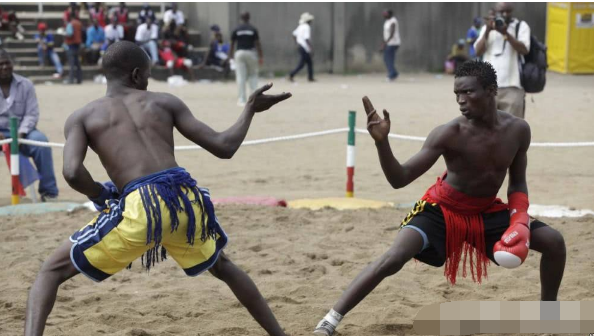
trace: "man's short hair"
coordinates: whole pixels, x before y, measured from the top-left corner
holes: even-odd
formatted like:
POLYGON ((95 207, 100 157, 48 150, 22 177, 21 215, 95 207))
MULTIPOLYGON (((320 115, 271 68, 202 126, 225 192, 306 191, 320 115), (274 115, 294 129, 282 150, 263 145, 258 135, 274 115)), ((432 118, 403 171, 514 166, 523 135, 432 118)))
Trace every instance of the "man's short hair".
POLYGON ((489 62, 478 60, 464 62, 455 72, 455 78, 462 77, 476 77, 481 85, 485 88, 492 86, 497 87, 497 76, 496 72, 493 67, 489 62))
POLYGON ((108 80, 121 78, 130 74, 136 68, 143 70, 147 69, 150 65, 149 57, 145 51, 133 42, 127 41, 119 41, 109 46, 104 54, 102 62, 102 67, 104 74, 108 80))
POLYGON ((0 49, 0 58, 7 58, 12 61, 12 59, 10 55, 5 49, 1 48, 0 49))
POLYGON ((385 11, 390 17, 393 16, 393 10, 389 9, 386 9, 385 11))

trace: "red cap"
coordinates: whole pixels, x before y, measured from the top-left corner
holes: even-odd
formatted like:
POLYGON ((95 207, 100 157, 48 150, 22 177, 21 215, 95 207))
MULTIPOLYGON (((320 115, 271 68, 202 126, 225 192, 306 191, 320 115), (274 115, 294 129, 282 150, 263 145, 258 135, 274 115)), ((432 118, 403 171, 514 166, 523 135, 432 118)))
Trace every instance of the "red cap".
POLYGON ((37 27, 38 30, 41 31, 45 31, 47 29, 47 25, 45 23, 41 22, 40 22, 37 27))

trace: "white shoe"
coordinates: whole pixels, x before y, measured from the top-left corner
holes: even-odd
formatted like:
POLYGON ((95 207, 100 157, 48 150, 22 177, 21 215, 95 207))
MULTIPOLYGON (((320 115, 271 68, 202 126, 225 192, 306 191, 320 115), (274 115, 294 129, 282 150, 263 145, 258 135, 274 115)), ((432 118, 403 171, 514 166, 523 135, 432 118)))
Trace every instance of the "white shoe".
POLYGON ((325 319, 322 319, 318 324, 315 329, 313 333, 318 335, 331 336, 334 334, 335 330, 335 326, 333 325, 325 319))

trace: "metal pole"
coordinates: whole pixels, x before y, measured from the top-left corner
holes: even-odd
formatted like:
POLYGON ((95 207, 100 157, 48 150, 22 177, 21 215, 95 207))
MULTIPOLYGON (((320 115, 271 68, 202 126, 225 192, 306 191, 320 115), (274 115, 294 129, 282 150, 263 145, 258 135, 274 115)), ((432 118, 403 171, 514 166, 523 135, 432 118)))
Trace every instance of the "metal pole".
POLYGON ((355 133, 356 111, 349 111, 348 122, 349 129, 348 133, 347 156, 347 176, 346 197, 350 198, 354 197, 354 180, 355 158, 355 133))
POLYGON ((19 173, 20 169, 19 164, 18 131, 17 133, 18 125, 18 121, 16 117, 10 117, 10 132, 12 140, 11 145, 11 155, 10 159, 11 165, 11 175, 12 189, 11 204, 15 205, 19 203, 20 199, 18 190, 19 182, 19 173))

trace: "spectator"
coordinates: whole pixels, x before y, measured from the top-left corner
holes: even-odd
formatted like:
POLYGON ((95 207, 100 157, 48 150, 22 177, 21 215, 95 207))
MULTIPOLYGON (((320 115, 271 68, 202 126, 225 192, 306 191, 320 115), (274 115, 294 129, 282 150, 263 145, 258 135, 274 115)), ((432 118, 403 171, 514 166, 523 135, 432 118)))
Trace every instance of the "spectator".
POLYGON ((219 26, 217 25, 210 26, 213 33, 213 37, 210 43, 208 52, 202 63, 199 67, 200 69, 208 66, 225 73, 226 76, 229 71, 229 44, 223 42, 223 37, 219 26))
POLYGON ((63 68, 59 57, 54 50, 54 36, 50 33, 46 33, 47 27, 45 23, 41 22, 38 25, 38 32, 35 36, 35 40, 37 44, 39 63, 41 67, 45 66, 45 60, 47 56, 53 63, 56 69, 56 73, 54 75, 55 78, 60 78, 63 73, 63 68))
POLYGON ((475 43, 479 35, 479 29, 481 28, 482 22, 480 17, 476 17, 473 21, 473 25, 471 26, 467 32, 466 41, 468 43, 469 47, 469 54, 470 58, 475 59, 477 58, 476 52, 474 47, 474 43, 475 43))
POLYGON ((455 73, 459 66, 463 63, 469 59, 468 51, 466 47, 466 41, 463 39, 459 39, 456 44, 453 45, 451 52, 448 56, 446 64, 446 73, 451 74, 455 73))
POLYGON ((513 8, 510 3, 498 3, 495 7, 495 17, 491 16, 487 18, 486 24, 474 46, 478 56, 482 56, 483 60, 492 64, 497 74, 498 93, 497 98, 497 109, 508 112, 517 117, 524 118, 525 114, 525 92, 520 83, 519 68, 519 56, 527 54, 530 48, 530 28, 527 23, 512 17, 513 8))
MULTIPOLYGON (((113 7, 109 12, 109 19, 116 15, 117 22, 124 27, 128 25, 129 19, 129 11, 127 7, 125 2, 120 2, 118 7, 113 7)), ((111 18, 110 21, 111 23, 111 18)))
POLYGON ((177 26, 181 26, 185 25, 185 19, 184 15, 182 11, 178 10, 177 5, 177 3, 171 3, 171 8, 164 13, 163 20, 164 25, 166 26, 170 24, 173 20, 175 22, 177 26))
POLYGON ((79 55, 80 51, 80 47, 83 42, 82 35, 83 31, 82 24, 76 14, 69 16, 70 20, 66 28, 65 41, 65 45, 67 49, 67 56, 70 68, 68 84, 75 84, 74 78, 76 74, 76 84, 82 84, 82 72, 79 55))
MULTIPOLYGON (((4 50, 0 48, 0 86, 1 90, 0 109, 0 139, 10 137, 9 122, 9 117, 14 116, 19 119, 18 133, 18 137, 37 141, 48 142, 47 137, 41 132, 36 129, 39 118, 39 107, 34 87, 31 81, 19 75, 13 73, 13 66, 12 61, 8 53, 4 50)), ((58 198, 58 190, 54 173, 52 153, 51 148, 35 146, 21 145, 20 150, 21 154, 32 158, 40 175, 39 189, 39 193, 43 202, 58 198)))
POLYGON ((138 21, 138 25, 145 23, 147 18, 151 18, 152 22, 156 22, 156 17, 154 12, 147 2, 145 3, 139 13, 137 21, 138 21))
POLYGON ((96 65, 100 57, 100 53, 102 48, 106 41, 104 29, 100 26, 95 18, 91 18, 90 21, 91 25, 87 28, 86 41, 85 45, 87 50, 86 55, 86 59, 88 64, 92 65, 96 65))
POLYGON ((290 73, 289 80, 294 82, 294 76, 307 64, 308 76, 308 80, 312 82, 314 81, 313 70, 313 63, 312 59, 313 51, 313 47, 311 43, 311 23, 315 17, 306 11, 300 16, 299 25, 293 32, 294 39, 298 45, 298 49, 300 56, 300 60, 296 68, 290 73))
POLYGON ((169 25, 163 26, 163 31, 162 38, 169 41, 171 44, 171 46, 176 53, 181 56, 187 56, 188 51, 187 36, 183 34, 183 30, 178 29, 177 25, 175 21, 170 21, 169 25))
POLYGON ((8 30, 12 32, 14 38, 16 38, 19 40, 24 40, 24 35, 25 31, 16 15, 15 11, 3 11, 0 7, 0 29, 4 30, 8 30))
POLYGON ((70 2, 69 7, 65 10, 63 15, 64 27, 68 25, 70 21, 72 16, 80 17, 80 9, 76 3, 77 2, 70 2))
POLYGON ((195 81, 195 76, 192 67, 193 63, 190 59, 182 57, 178 57, 172 49, 169 41, 165 40, 161 42, 161 47, 159 50, 159 55, 164 65, 168 68, 170 72, 170 76, 174 76, 174 69, 180 69, 186 71, 189 75, 191 81, 195 81))
POLYGON ((94 6, 89 8, 88 10, 89 14, 89 18, 92 19, 96 20, 98 24, 102 28, 106 26, 106 11, 104 6, 102 2, 95 2, 94 6))
POLYGON ((383 30, 383 41, 381 49, 384 54, 384 62, 388 72, 387 81, 393 81, 397 78, 399 74, 395 66, 396 56, 397 51, 401 43, 401 40, 399 30, 399 25, 398 21, 394 15, 392 10, 386 8, 382 14, 385 20, 383 30))
POLYGON ((101 50, 104 51, 112 44, 119 41, 124 39, 124 27, 120 23, 118 17, 115 15, 111 17, 110 24, 105 27, 105 42, 101 50))
POLYGON ((138 45, 147 52, 154 66, 159 60, 157 43, 158 37, 158 28, 156 24, 154 24, 151 18, 147 16, 146 22, 138 26, 136 33, 135 40, 138 45))
POLYGON ((229 58, 234 59, 236 70, 236 81, 238 85, 238 105, 243 106, 247 103, 246 86, 246 81, 249 85, 250 91, 247 95, 256 90, 258 83, 258 65, 263 63, 263 55, 259 37, 258 30, 248 22, 250 21, 250 12, 243 12, 240 17, 242 22, 233 32, 231 38, 231 44, 229 58), (237 43, 237 52, 235 52, 235 46, 237 43))

